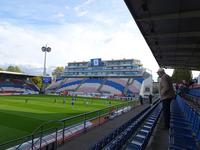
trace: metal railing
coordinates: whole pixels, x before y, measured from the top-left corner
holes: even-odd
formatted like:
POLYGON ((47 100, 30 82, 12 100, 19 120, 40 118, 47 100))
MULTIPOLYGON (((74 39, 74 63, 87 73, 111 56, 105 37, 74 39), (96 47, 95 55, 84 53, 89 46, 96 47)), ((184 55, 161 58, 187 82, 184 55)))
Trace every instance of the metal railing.
POLYGON ((61 120, 53 121, 49 121, 42 124, 32 132, 32 134, 23 137, 8 141, 4 143, 0 144, 0 150, 8 149, 13 150, 21 150, 25 149, 32 150, 40 149, 45 147, 47 150, 49 146, 50 148, 49 149, 56 149, 57 146, 64 143, 66 140, 72 138, 73 136, 81 133, 92 127, 100 125, 109 120, 109 116, 114 112, 122 111, 129 107, 130 109, 134 106, 139 102, 135 100, 134 101, 130 101, 115 105, 99 110, 86 113, 66 118, 61 120))

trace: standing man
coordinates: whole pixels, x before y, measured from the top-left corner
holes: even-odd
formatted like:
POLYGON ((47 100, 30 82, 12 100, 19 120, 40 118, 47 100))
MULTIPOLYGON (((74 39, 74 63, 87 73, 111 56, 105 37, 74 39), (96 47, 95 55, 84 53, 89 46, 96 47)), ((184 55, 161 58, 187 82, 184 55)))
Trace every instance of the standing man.
POLYGON ((139 100, 141 105, 143 105, 143 98, 140 94, 139 96, 139 100))
POLYGON ((158 75, 160 79, 159 85, 160 99, 162 102, 163 110, 163 114, 165 126, 166 129, 169 129, 170 125, 170 105, 171 101, 175 96, 175 94, 172 83, 170 76, 166 74, 164 69, 162 68, 160 68, 157 72, 158 75))
POLYGON ((151 93, 149 95, 149 104, 152 104, 152 97, 153 97, 151 93))

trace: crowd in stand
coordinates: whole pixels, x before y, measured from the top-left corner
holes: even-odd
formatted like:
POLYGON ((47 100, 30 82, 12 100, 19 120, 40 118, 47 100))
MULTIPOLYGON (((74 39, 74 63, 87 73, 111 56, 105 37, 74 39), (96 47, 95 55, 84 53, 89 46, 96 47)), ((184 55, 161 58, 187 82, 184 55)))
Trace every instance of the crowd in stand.
POLYGON ((28 94, 37 94, 39 93, 39 89, 30 81, 23 79, 8 79, 2 78, 0 81, 0 95, 11 95, 28 94))

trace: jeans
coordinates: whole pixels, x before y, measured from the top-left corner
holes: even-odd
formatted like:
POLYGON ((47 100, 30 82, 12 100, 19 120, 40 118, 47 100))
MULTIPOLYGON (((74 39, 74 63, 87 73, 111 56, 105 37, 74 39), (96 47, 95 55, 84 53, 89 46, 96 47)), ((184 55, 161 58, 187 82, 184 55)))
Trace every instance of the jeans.
POLYGON ((162 100, 163 111, 164 123, 166 128, 169 128, 170 126, 170 105, 172 98, 168 98, 170 99, 166 99, 162 100))

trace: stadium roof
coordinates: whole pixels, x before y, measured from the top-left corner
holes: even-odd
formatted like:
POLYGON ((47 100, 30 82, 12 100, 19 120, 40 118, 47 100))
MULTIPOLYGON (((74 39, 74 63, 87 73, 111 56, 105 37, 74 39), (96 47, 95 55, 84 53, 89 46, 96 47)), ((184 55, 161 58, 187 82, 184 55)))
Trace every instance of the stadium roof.
POLYGON ((200 70, 200 1, 196 0, 152 0, 154 1, 146 0, 124 0, 131 13, 135 20, 142 34, 150 48, 160 67, 171 68, 186 68, 194 70, 200 70))
POLYGON ((0 71, 0 74, 11 75, 17 76, 30 77, 35 77, 35 75, 30 75, 17 72, 4 71, 0 71))

